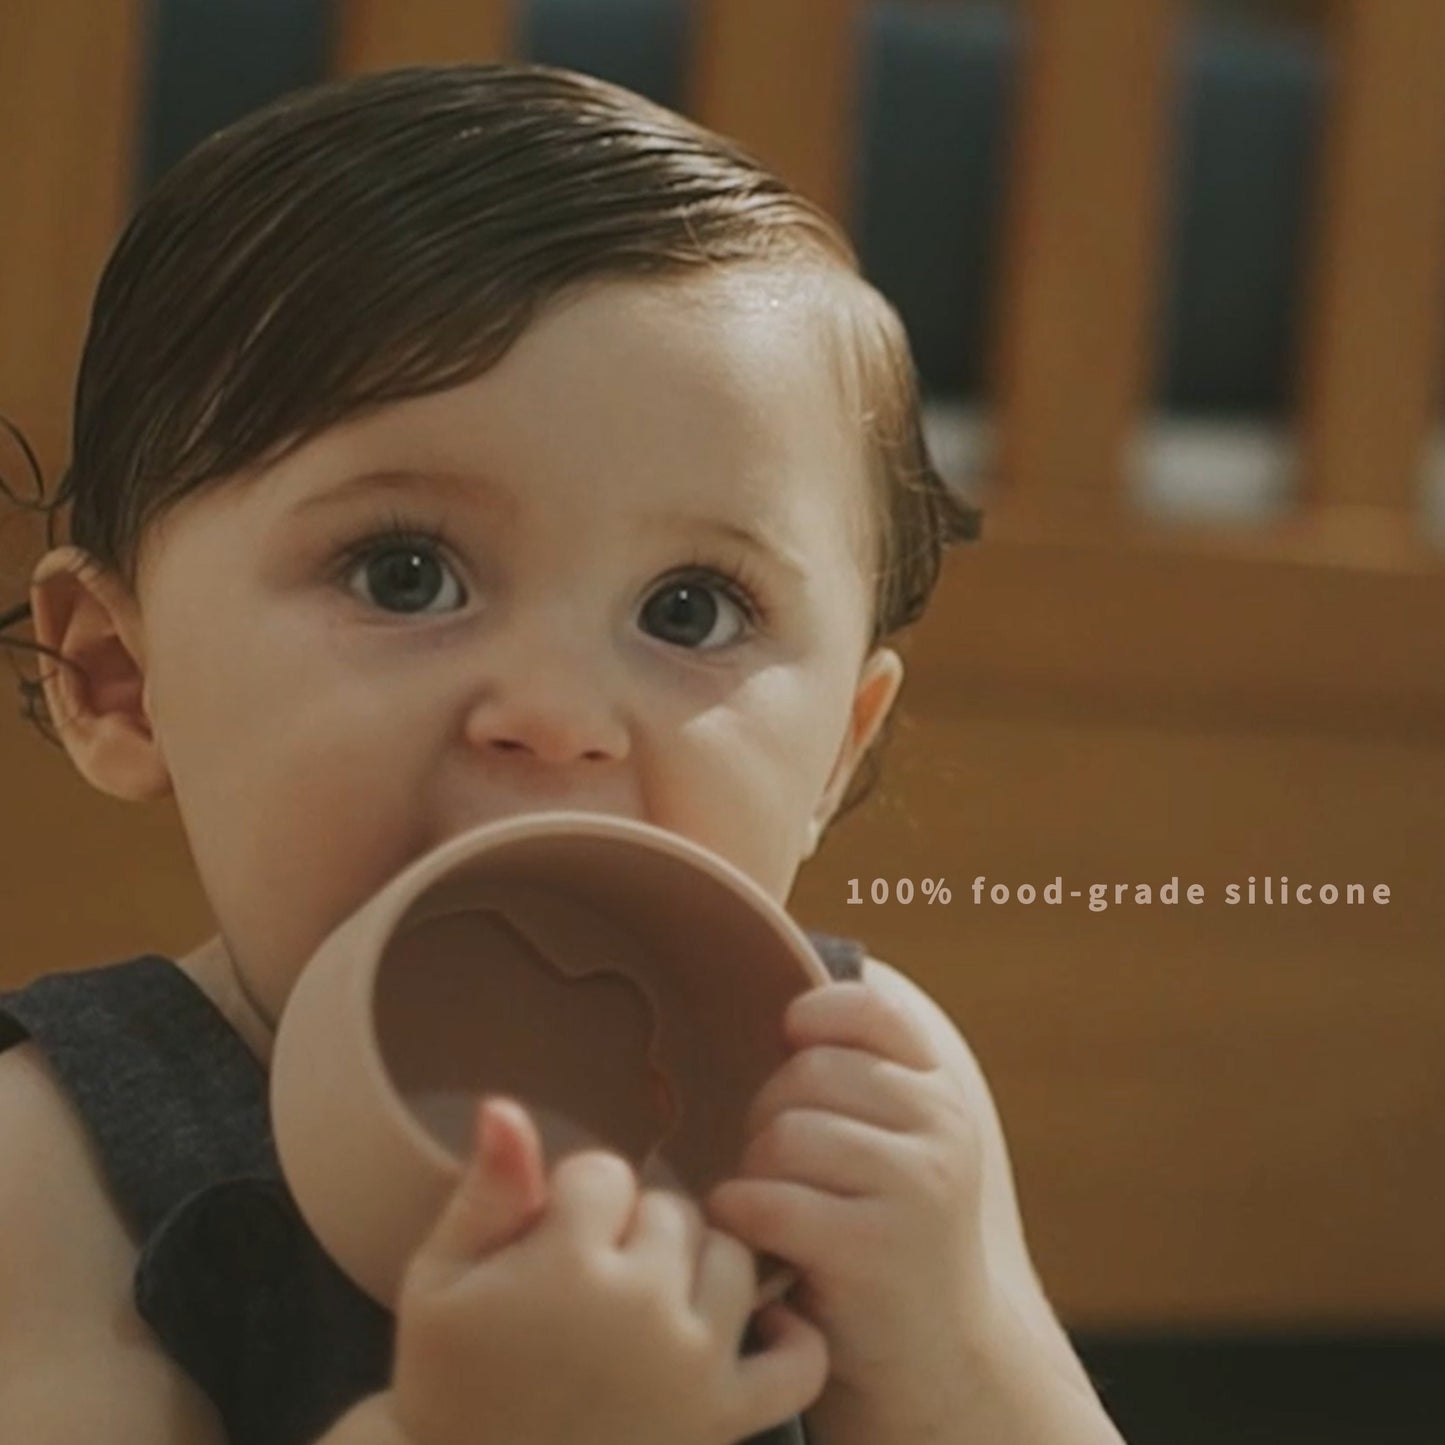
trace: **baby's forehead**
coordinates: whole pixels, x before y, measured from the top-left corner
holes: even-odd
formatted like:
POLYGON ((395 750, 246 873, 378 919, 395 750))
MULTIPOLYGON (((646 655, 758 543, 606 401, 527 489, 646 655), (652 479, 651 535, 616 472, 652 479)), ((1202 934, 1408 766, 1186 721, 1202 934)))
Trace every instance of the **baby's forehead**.
POLYGON ((736 261, 706 269, 694 269, 665 276, 624 282, 688 298, 699 310, 718 309, 776 312, 782 310, 822 317, 831 309, 845 303, 851 285, 857 278, 836 264, 801 258, 793 263, 774 258, 749 262, 736 261))
POLYGON ((530 350, 529 340, 544 331, 566 339, 549 347, 553 361, 570 350, 582 366, 607 366, 630 355, 681 363, 682 371, 665 375, 668 384, 701 375, 726 377, 728 365, 747 367, 750 378, 766 372, 768 390, 835 376, 838 353, 856 343, 851 317, 859 279, 834 266, 733 261, 713 267, 652 276, 606 275, 573 283, 540 307, 512 344, 530 350))
MULTIPOLYGON (((428 398, 472 388, 479 414, 494 422, 513 403, 545 395, 550 405, 542 437, 602 395, 642 422, 650 418, 665 426, 691 402, 719 412, 731 401, 737 410, 764 414, 778 431, 806 416, 850 432, 864 417, 854 366, 843 359, 858 339, 850 323, 848 281, 817 266, 730 262, 713 268, 658 276, 603 276, 572 284, 540 306, 504 349, 457 379, 465 344, 449 343, 450 357, 438 354, 438 384, 377 405, 338 396, 323 425, 310 427, 285 442, 286 451, 307 449, 356 429, 384 433, 393 423, 404 432, 407 416, 424 417, 428 398), (796 410, 804 394, 812 406, 806 413, 796 410)), ((366 435, 362 447, 386 436, 366 435)))
POLYGON ((667 293, 691 310, 706 333, 721 337, 719 330, 730 318, 744 325, 763 323, 764 335, 790 334, 804 343, 809 359, 840 386, 840 401, 852 413, 863 405, 856 354, 862 342, 863 279, 839 266, 812 261, 787 264, 775 261, 767 263, 733 263, 708 272, 692 273, 665 281, 667 293))
MULTIPOLYGON (((615 455, 657 469, 669 457, 683 470, 728 477, 731 505, 763 517, 776 508, 766 486, 788 490, 782 471, 828 469, 827 502, 832 510, 846 509, 866 532, 864 415, 858 364, 846 354, 856 343, 848 275, 835 266, 734 263, 677 275, 605 277, 571 286, 533 316, 505 353, 469 377, 385 404, 352 407, 303 438, 291 437, 279 464, 265 462, 235 479, 245 491, 272 473, 283 489, 307 490, 318 477, 378 465, 427 465, 429 457, 460 472, 493 470, 520 483, 535 467, 537 450, 557 453, 569 467, 578 459, 568 429, 605 451, 605 438, 616 437, 615 455), (761 475, 733 483, 728 458, 761 475), (763 465, 783 452, 798 460, 796 469, 763 465), (774 438, 774 450, 749 446, 751 434, 774 438), (712 430, 695 439, 692 422, 712 430), (629 386, 629 367, 643 382, 629 386)), ((600 484, 609 473, 602 454, 597 469, 600 484)))

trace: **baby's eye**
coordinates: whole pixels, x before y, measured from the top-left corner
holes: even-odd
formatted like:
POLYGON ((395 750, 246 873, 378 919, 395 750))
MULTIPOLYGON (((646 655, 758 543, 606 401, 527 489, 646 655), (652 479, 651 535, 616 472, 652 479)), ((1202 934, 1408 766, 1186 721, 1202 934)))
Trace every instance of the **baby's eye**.
POLYGON ((644 626, 666 641, 674 642, 691 650, 711 651, 731 645, 744 635, 755 620, 755 610, 749 599, 730 579, 704 574, 671 579, 652 594, 642 610, 644 626), (722 637, 716 636, 715 627, 730 612, 735 622, 731 629, 724 626, 722 637), (725 606, 720 611, 718 597, 725 606))
POLYGON ((384 610, 408 614, 428 610, 428 600, 436 595, 439 581, 447 580, 465 603, 465 594, 438 551, 439 538, 397 536, 385 540, 373 538, 353 549, 348 555, 341 579, 348 582, 355 576, 370 593, 361 597, 384 610))
MULTIPOLYGON (((395 516, 387 528, 372 532, 345 549, 336 573, 338 580, 363 601, 386 612, 408 615, 430 612, 438 595, 455 594, 441 611, 453 611, 466 602, 466 594, 445 556, 449 545, 440 524, 424 527, 395 516)), ((731 646, 767 620, 739 564, 736 573, 695 559, 690 569, 663 582, 644 603, 641 616, 644 629, 661 639, 693 651, 712 651, 731 646)))

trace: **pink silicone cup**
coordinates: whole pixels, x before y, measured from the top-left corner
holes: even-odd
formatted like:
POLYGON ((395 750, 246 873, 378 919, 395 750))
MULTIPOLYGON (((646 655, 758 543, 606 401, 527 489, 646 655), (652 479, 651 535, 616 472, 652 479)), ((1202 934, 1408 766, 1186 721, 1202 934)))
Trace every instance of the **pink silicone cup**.
MULTIPOLYGON (((503 1092, 533 1109, 550 1165, 572 1148, 597 1145, 627 1156, 647 1186, 677 1188, 698 1198, 737 1170, 747 1108, 760 1085, 788 1058, 780 1020, 792 997, 830 978, 802 929, 752 879, 708 849, 652 825, 602 814, 557 811, 523 815, 469 830, 414 861, 329 934, 298 978, 279 1023, 271 1064, 270 1097, 277 1154, 299 1209, 331 1257, 372 1299, 393 1308, 404 1266, 459 1180, 475 1098, 503 1092), (580 1026, 582 1017, 608 1019, 606 1035, 580 1026)), ((796 1276, 777 1261, 763 1260, 757 1306, 785 1292, 796 1276)))

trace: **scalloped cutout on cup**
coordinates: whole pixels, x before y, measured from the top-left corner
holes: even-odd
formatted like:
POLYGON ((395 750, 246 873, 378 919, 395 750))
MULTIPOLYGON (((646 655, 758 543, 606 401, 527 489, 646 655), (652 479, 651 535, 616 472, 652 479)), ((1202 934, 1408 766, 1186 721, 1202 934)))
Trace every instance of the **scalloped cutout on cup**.
MULTIPOLYGON (((477 1098, 503 1092, 529 1107, 550 1165, 578 1147, 608 1147, 631 1161, 643 1184, 701 1197, 737 1170, 751 1098, 788 1056, 780 1019, 793 996, 830 978, 804 933, 752 879, 696 843, 647 824, 590 812, 544 812, 515 817, 456 836, 401 871, 326 938, 300 975, 280 1019, 272 1057, 270 1095, 277 1151, 292 1194, 316 1237, 344 1272, 377 1301, 392 1308, 402 1271, 459 1178, 477 1098)), ((784 1291, 793 1274, 764 1259, 758 1304, 784 1291)))
MULTIPOLYGON (((672 1092, 657 1058, 658 1013, 645 988, 623 967, 606 962, 579 971, 576 958, 551 958, 522 932, 502 901, 486 907, 479 896, 477 907, 415 918, 392 942, 378 969, 373 1002, 377 1043, 390 1083, 419 1122, 449 1151, 460 1156, 470 1148, 476 1102, 484 1091, 506 1094, 524 1105, 537 1123, 548 1165, 581 1148, 604 1148, 619 1153, 643 1174, 671 1173, 653 1156, 675 1123, 672 1092), (458 962, 484 956, 485 968, 458 962)), ((553 909, 570 906, 564 895, 548 900, 553 909)))

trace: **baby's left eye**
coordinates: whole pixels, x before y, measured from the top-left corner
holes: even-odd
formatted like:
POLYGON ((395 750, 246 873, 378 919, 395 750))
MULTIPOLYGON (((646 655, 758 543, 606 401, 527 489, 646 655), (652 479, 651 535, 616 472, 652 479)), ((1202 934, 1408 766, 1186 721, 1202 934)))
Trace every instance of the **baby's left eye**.
POLYGON ((740 595, 734 585, 724 579, 711 580, 697 575, 673 579, 653 593, 642 609, 643 624, 665 641, 675 642, 692 650, 710 651, 730 645, 745 635, 754 619, 753 610, 745 596, 740 595), (732 612, 735 626, 720 639, 715 637, 714 628, 726 611, 732 612), (720 595, 727 610, 721 614, 717 600, 720 595))

